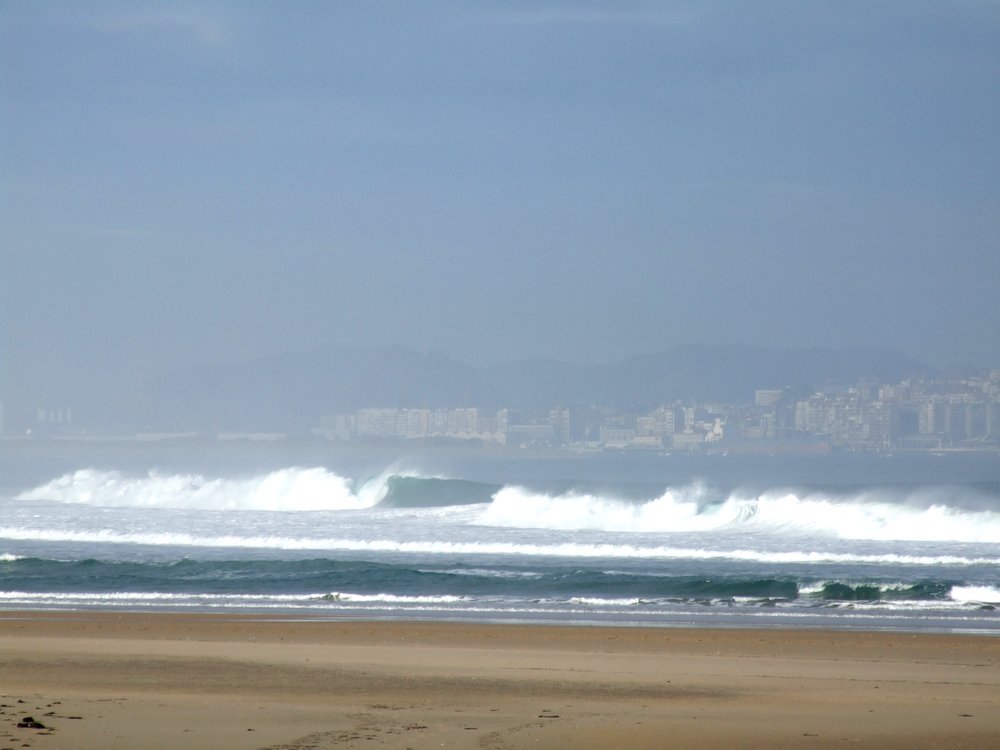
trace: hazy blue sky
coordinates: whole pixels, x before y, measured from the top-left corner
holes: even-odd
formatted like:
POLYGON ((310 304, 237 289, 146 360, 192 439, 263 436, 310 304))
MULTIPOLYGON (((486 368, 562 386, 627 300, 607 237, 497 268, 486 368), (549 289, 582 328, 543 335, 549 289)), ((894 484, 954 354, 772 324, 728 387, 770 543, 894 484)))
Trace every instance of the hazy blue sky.
POLYGON ((593 363, 690 342, 891 347, 931 363, 1000 364, 1000 2, 543 2, 253 2, 207 3, 0 2, 0 280, 5 370, 14 381, 72 369, 74 377, 238 358, 329 343, 411 345, 483 364, 536 354, 593 363))

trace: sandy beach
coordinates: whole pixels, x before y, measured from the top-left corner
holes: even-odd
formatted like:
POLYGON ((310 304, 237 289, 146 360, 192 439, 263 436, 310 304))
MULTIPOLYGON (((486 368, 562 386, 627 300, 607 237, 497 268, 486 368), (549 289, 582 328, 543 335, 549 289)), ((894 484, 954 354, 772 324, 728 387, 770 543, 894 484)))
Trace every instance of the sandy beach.
POLYGON ((0 749, 5 748, 402 748, 664 748, 840 748, 983 748, 1000 746, 1000 640, 991 637, 788 630, 658 629, 339 621, 194 614, 52 613, 9 612, 0 616, 0 749))

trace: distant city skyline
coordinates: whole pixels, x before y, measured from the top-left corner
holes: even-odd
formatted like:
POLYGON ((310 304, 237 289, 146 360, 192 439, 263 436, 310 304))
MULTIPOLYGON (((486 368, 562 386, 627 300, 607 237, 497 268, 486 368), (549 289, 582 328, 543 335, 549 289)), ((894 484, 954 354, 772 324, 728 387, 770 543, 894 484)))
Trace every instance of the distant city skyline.
POLYGON ((890 453, 894 451, 949 451, 1000 452, 1000 367, 989 372, 967 377, 910 377, 894 383, 872 376, 846 381, 754 389, 752 401, 696 398, 666 386, 625 407, 571 396, 561 401, 557 392, 548 407, 519 405, 515 396, 496 408, 485 408, 469 391, 461 407, 458 402, 432 408, 417 406, 428 394, 411 393, 408 406, 386 406, 393 398, 372 396, 367 406, 337 413, 323 410, 332 401, 318 401, 291 432, 285 431, 289 413, 272 422, 266 413, 244 410, 236 415, 210 409, 196 414, 181 407, 166 423, 151 412, 128 428, 75 424, 72 408, 37 407, 34 421, 22 421, 10 431, 5 430, 3 406, 0 402, 0 436, 16 439, 104 440, 150 442, 204 440, 271 443, 320 439, 342 444, 356 442, 430 443, 454 447, 461 442, 536 450, 732 452, 759 454, 796 453, 815 455, 838 451, 890 453))
POLYGON ((8 2, 0 9, 0 399, 27 392, 108 391, 201 363, 226 363, 328 345, 403 345, 483 366, 538 356, 573 363, 607 363, 684 344, 742 344, 773 347, 886 347, 936 367, 1000 364, 1000 3, 890 1, 877 3, 561 2, 296 3, 252 2, 8 2))
MULTIPOLYGON (((837 432, 859 441, 854 426, 865 423, 863 443, 869 445, 868 434, 886 434, 887 405, 897 403, 913 414, 932 403, 983 405, 986 423, 996 424, 992 413, 1000 404, 1000 368, 939 371, 897 353, 874 349, 784 349, 703 346, 680 347, 603 366, 576 366, 551 360, 526 360, 493 367, 477 367, 443 356, 400 347, 335 347, 217 367, 203 366, 115 390, 68 393, 37 391, 10 402, 10 435, 56 433, 68 435, 128 434, 133 431, 161 433, 291 433, 300 435, 321 426, 340 435, 355 433, 356 426, 333 425, 327 419, 352 414, 382 414, 372 434, 443 435, 500 434, 538 434, 534 422, 527 422, 527 433, 505 425, 524 425, 523 415, 592 411, 599 422, 614 414, 639 416, 664 406, 731 405, 716 413, 725 423, 702 422, 720 434, 733 435, 733 420, 745 422, 741 405, 772 407, 780 401, 785 411, 780 422, 777 413, 765 432, 771 438, 792 428, 792 406, 806 408, 811 432, 823 432, 814 425, 847 421, 837 432), (879 403, 875 409, 842 404, 840 397, 854 389, 865 404, 879 403), (490 425, 490 413, 511 410, 501 429, 490 425), (808 402, 816 392, 834 397, 812 404, 808 402)), ((636 426, 641 443, 647 443, 652 429, 636 426)), ((976 434, 972 412, 966 437, 976 434)), ((694 414, 683 417, 688 427, 696 422, 694 414)), ((699 440, 689 432, 677 440, 699 440)), ((615 421, 614 430, 625 429, 634 429, 615 421)), ((569 427, 560 427, 556 434, 568 435, 569 427)), ((947 434, 962 439, 954 427, 947 434)))

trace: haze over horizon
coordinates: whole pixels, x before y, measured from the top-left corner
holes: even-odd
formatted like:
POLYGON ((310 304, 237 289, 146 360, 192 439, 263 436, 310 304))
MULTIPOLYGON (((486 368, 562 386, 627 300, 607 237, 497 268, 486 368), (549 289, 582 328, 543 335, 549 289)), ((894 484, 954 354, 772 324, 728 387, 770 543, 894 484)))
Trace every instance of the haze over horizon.
POLYGON ((687 344, 743 344, 772 347, 885 347, 934 366, 1000 364, 1000 2, 852 2, 832 7, 796 2, 366 3, 39 3, 0 1, 0 399, 25 389, 120 382, 201 363, 222 363, 328 345, 403 345, 480 365, 542 356, 583 365, 687 344))

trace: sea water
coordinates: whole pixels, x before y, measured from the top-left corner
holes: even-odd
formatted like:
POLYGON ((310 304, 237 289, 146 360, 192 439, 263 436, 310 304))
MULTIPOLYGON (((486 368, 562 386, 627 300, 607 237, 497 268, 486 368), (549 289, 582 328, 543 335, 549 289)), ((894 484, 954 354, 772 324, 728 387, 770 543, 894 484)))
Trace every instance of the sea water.
POLYGON ((374 448, 313 444, 81 444, 8 441, 0 450, 0 609, 93 609, 248 612, 266 615, 677 626, 818 627, 1000 633, 1000 455, 685 456, 650 453, 539 454, 468 449, 415 450, 404 444, 374 448))

